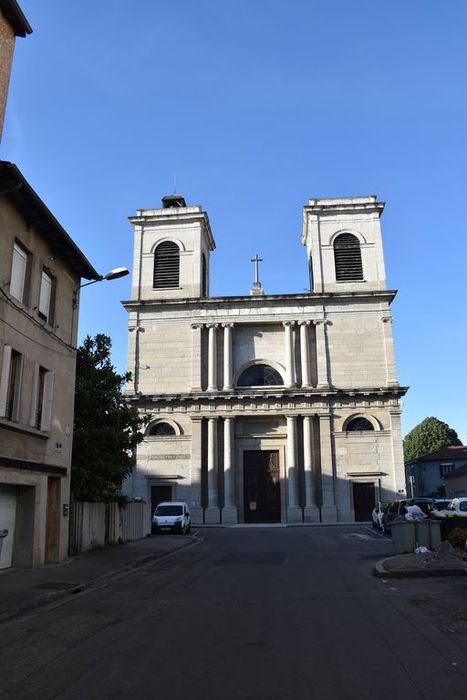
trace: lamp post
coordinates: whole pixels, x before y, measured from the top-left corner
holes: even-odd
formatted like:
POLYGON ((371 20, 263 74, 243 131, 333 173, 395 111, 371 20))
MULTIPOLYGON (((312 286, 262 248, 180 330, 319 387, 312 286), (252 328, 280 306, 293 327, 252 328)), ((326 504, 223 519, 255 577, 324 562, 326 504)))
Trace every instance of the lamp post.
POLYGON ((129 270, 124 267, 118 267, 120 268, 115 268, 110 271, 105 275, 84 284, 79 287, 80 289, 93 284, 99 282, 106 280, 110 281, 118 278, 123 277, 129 274, 129 270))

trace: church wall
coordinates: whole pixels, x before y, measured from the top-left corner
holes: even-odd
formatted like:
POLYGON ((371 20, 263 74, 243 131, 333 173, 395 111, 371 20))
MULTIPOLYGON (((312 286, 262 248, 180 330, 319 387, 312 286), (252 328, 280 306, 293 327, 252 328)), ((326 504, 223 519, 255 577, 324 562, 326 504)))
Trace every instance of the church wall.
POLYGON ((144 332, 139 335, 139 352, 140 356, 139 369, 139 390, 146 394, 188 392, 191 388, 191 358, 192 330, 189 324, 185 322, 158 321, 157 323, 145 323, 144 332))
POLYGON ((327 318, 330 322, 327 329, 328 346, 332 385, 339 387, 355 387, 384 386, 387 380, 382 318, 381 311, 368 309, 358 309, 354 307, 342 309, 334 308, 328 312, 327 318))
POLYGON ((242 366, 246 363, 256 359, 262 359, 271 361, 280 365, 283 373, 285 366, 284 327, 280 324, 249 324, 243 325, 235 324, 233 331, 233 372, 235 377, 242 366))

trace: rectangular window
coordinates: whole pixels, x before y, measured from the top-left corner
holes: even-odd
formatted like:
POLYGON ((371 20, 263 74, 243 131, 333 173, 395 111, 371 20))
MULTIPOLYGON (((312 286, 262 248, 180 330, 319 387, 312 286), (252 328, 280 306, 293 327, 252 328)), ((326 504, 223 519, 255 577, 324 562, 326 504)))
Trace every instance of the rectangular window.
POLYGON ((1 416, 13 421, 19 421, 21 390, 23 366, 23 356, 9 345, 4 345, 3 360, 0 388, 0 416, 1 416))
POLYGON ((11 296, 23 303, 26 303, 27 297, 29 276, 30 256, 28 252, 17 242, 14 242, 10 284, 10 289, 9 289, 11 296))
POLYGON ((52 408, 53 396, 54 373, 36 363, 34 370, 34 375, 32 399, 31 409, 30 426, 42 431, 46 431, 50 430, 52 408))
POLYGON ((440 465, 439 470, 440 468, 440 477, 444 477, 447 474, 453 471, 454 471, 454 464, 452 463, 445 463, 440 465))
POLYGON ((43 269, 41 276, 40 294, 38 312, 40 317, 49 324, 53 324, 55 288, 55 279, 47 272, 43 269))

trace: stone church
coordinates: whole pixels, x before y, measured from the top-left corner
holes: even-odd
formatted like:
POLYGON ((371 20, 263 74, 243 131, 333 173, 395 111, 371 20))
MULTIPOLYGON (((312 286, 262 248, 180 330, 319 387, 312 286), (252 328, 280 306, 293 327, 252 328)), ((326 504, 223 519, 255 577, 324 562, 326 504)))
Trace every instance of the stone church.
POLYGON ((263 291, 257 272, 250 295, 210 297, 210 255, 216 247, 207 213, 199 206, 187 206, 182 195, 164 196, 161 208, 139 210, 129 219, 134 229, 134 253, 132 299, 122 303, 129 314, 129 361, 132 382, 127 386, 127 399, 149 418, 144 438, 137 450, 136 468, 123 485, 126 495, 156 504, 162 500, 182 500, 188 502, 194 524, 355 522, 368 519, 375 502, 406 495, 400 421, 400 399, 406 391, 397 381, 393 343, 390 306, 397 292, 387 289, 380 224, 384 204, 372 196, 309 200, 303 211, 302 243, 306 248, 310 279, 310 293, 268 295, 263 291))

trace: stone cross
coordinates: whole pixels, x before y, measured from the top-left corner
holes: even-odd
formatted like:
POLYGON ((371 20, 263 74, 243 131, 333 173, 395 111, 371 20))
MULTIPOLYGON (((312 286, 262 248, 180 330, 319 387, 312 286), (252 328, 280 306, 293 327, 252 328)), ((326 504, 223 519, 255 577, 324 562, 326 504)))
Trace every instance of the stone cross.
POLYGON ((263 259, 259 258, 258 254, 256 254, 254 258, 250 260, 255 264, 255 285, 259 285, 259 262, 263 262, 263 259))

